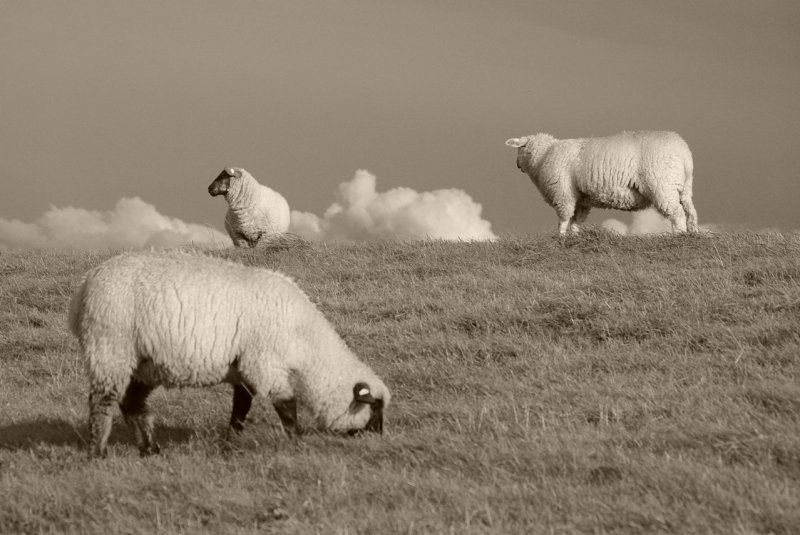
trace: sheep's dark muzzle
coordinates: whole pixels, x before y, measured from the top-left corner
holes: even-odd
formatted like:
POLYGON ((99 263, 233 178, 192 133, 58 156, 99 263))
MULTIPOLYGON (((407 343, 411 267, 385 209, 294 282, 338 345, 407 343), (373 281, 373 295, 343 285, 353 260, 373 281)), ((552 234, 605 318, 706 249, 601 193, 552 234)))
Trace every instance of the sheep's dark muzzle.
POLYGON ((229 187, 230 181, 230 176, 224 171, 208 186, 208 191, 211 196, 216 196, 221 195, 227 193, 229 187))
POLYGON ((383 400, 375 400, 371 405, 371 414, 370 418, 363 429, 350 429, 346 434, 350 436, 356 436, 366 432, 372 432, 382 434, 383 432, 383 400))
POLYGON ((381 434, 383 433, 383 419, 382 410, 380 409, 374 412, 365 427, 365 431, 374 432, 381 434))
POLYGON ((371 416, 364 428, 365 431, 383 434, 383 400, 381 399, 375 401, 371 406, 371 416))

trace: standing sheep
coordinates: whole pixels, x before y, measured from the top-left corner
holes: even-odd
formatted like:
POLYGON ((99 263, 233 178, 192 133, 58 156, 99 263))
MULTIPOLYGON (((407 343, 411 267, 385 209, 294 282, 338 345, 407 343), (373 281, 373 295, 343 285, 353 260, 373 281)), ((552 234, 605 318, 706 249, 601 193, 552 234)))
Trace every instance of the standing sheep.
POLYGON ((225 227, 236 247, 256 247, 262 239, 285 233, 289 229, 290 219, 290 211, 288 203, 282 195, 266 186, 260 184, 244 169, 237 167, 229 167, 224 169, 208 187, 209 194, 213 196, 224 195, 229 207, 224 221, 225 227))
POLYGON ((110 431, 113 405, 117 403, 134 433, 142 456, 160 451, 153 438, 153 419, 145 400, 156 386, 206 386, 226 382, 233 385, 233 405, 230 426, 234 431, 241 431, 255 394, 271 400, 287 433, 298 432, 295 399, 297 395, 309 405, 320 428, 350 434, 363 430, 383 432, 383 410, 390 400, 390 392, 378 376, 353 354, 323 315, 291 279, 277 272, 239 265, 228 261, 186 253, 127 253, 110 259, 88 272, 70 304, 69 329, 77 337, 88 371, 91 447, 94 455, 104 456, 110 431))
POLYGON ((633 211, 652 206, 671 221, 674 231, 697 231, 697 216, 692 200, 693 162, 689 146, 676 132, 659 131, 624 132, 610 137, 559 140, 545 133, 508 139, 505 144, 518 149, 517 167, 529 176, 548 204, 555 208, 559 219, 559 232, 578 231, 578 226, 585 221, 592 207, 606 208, 633 211))

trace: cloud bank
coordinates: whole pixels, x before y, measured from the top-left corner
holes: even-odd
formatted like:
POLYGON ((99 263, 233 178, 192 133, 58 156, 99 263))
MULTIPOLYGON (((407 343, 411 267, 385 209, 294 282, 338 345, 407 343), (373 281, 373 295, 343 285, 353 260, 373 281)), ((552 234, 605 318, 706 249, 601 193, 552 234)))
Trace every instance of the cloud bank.
POLYGON ((648 208, 640 211, 632 212, 632 219, 630 225, 613 218, 605 220, 601 224, 602 227, 616 232, 623 235, 638 235, 658 233, 666 233, 672 231, 671 223, 653 208, 648 208))
POLYGON ((160 214, 155 207, 137 197, 120 199, 110 211, 103 212, 71 207, 50 207, 42 216, 32 223, 0 218, 0 249, 20 248, 57 249, 134 249, 154 247, 172 247, 190 244, 214 248, 231 246, 229 237, 207 226, 188 223, 160 214))
POLYGON ((461 189, 443 189, 427 192, 418 192, 410 188, 400 187, 381 192, 376 191, 376 176, 365 170, 358 170, 352 180, 339 185, 335 201, 324 213, 322 217, 306 212, 292 211, 290 230, 306 239, 317 241, 367 241, 433 239, 458 240, 494 240, 496 236, 491 229, 491 223, 481 218, 482 206, 461 189))
MULTIPOLYGON (((632 213, 632 219, 629 225, 619 220, 613 218, 604 220, 601 224, 602 227, 616 232, 623 235, 640 235, 660 233, 672 233, 671 223, 653 208, 648 208, 643 210, 632 213)), ((712 233, 755 232, 765 234, 783 232, 778 228, 772 227, 753 230, 741 225, 729 224, 705 223, 698 226, 700 231, 712 233)))

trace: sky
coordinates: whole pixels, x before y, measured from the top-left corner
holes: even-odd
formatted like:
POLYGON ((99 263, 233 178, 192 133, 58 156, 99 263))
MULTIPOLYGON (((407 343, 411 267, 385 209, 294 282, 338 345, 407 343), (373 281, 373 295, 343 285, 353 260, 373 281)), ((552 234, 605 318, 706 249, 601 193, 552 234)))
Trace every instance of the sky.
MULTIPOLYGON (((243 166, 260 182, 283 194, 293 210, 324 219, 365 176, 372 177, 374 202, 403 198, 422 215, 423 207, 443 213, 451 206, 486 234, 551 232, 558 223, 554 212, 515 165, 516 151, 503 145, 506 139, 545 131, 561 139, 607 135, 627 129, 677 130, 688 142, 694 157, 694 197, 700 223, 736 228, 793 230, 800 228, 800 149, 800 3, 795 0, 615 0, 527 1, 493 0, 302 1, 74 1, 4 0, 0 3, 0 245, 76 244, 100 233, 120 235, 136 213, 164 235, 148 234, 146 242, 171 242, 170 231, 184 236, 199 232, 224 239, 225 200, 208 196, 207 187, 225 165, 243 166), (64 231, 70 225, 82 225, 80 232, 64 231)), ((588 222, 598 224, 611 218, 628 225, 630 214, 596 210, 588 222)))

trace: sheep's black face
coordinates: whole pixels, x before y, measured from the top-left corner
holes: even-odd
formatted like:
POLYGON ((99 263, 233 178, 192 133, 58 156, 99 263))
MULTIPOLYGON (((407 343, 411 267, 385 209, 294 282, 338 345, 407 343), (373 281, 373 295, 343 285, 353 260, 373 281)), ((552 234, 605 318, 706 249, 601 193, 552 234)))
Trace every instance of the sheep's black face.
POLYGON ((525 172, 523 168, 523 160, 527 159, 528 155, 527 146, 529 140, 525 137, 520 138, 511 138, 506 141, 505 144, 510 147, 516 148, 518 151, 516 162, 516 166, 520 171, 525 172))
POLYGON ((353 435, 358 434, 363 431, 383 433, 383 408, 384 404, 383 399, 377 399, 373 397, 367 383, 357 383, 354 387, 353 391, 354 399, 353 403, 357 407, 364 404, 369 405, 369 409, 371 413, 370 417, 363 429, 356 429, 348 431, 348 435, 353 435))
POLYGON ((532 149, 530 145, 530 141, 519 147, 518 152, 516 165, 521 172, 526 173, 526 167, 530 168, 533 156, 532 149))
POLYGON ((230 188, 230 182, 232 178, 236 178, 238 176, 233 168, 227 168, 222 171, 208 187, 209 195, 214 196, 223 195, 227 193, 230 188))

